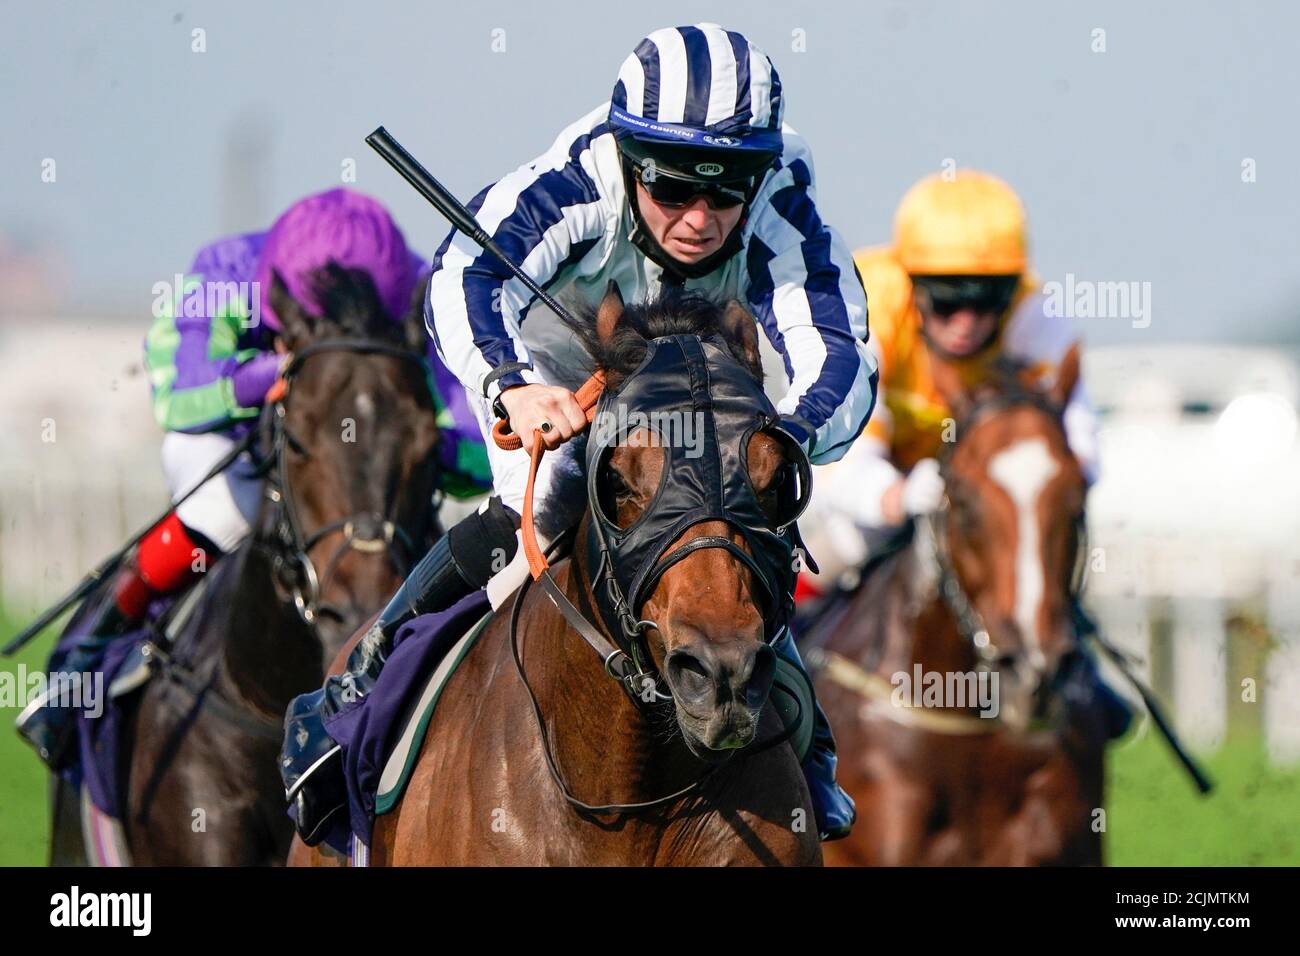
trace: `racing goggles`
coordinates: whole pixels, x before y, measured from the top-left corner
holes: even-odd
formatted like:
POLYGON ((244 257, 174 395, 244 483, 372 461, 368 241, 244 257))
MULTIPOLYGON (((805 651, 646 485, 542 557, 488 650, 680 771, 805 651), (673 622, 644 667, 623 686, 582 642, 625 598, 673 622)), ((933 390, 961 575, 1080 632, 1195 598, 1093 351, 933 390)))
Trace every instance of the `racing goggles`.
POLYGON ((689 205, 697 196, 703 197, 708 205, 715 210, 732 209, 747 202, 753 185, 752 179, 726 183, 717 183, 675 178, 647 165, 638 164, 633 167, 637 179, 655 203, 668 208, 679 208, 689 205))
POLYGON ((999 276, 912 276, 913 285, 924 291, 928 300, 927 311, 946 319, 959 311, 968 309, 980 314, 1003 314, 1010 305, 1020 281, 1020 275, 1003 275, 999 276))

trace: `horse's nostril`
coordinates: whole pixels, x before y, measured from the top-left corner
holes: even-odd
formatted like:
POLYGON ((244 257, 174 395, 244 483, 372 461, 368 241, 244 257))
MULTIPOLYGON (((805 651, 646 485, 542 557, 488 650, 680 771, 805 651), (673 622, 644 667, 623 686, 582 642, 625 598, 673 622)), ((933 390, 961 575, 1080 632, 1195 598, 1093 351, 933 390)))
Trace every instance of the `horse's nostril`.
POLYGON ((675 692, 694 701, 699 701, 710 695, 714 684, 712 672, 703 660, 688 651, 676 650, 669 654, 666 664, 666 675, 675 692))
POLYGON ((775 654, 767 644, 760 644, 752 649, 750 662, 743 672, 745 677, 736 683, 735 696, 749 708, 755 710, 761 707, 768 697, 775 673, 775 654))
POLYGON ((776 661, 775 653, 766 644, 733 642, 724 644, 702 643, 669 652, 664 670, 675 693, 696 708, 720 706, 734 702, 754 711, 762 706, 768 695, 775 675, 776 661))

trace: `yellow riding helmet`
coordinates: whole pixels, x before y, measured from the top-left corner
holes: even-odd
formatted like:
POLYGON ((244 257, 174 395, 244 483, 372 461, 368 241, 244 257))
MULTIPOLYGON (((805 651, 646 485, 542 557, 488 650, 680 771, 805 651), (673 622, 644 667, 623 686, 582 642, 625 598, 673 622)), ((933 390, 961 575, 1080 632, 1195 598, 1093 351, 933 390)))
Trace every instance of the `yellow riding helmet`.
POLYGON ((895 252, 904 269, 912 275, 1007 275, 1021 273, 1027 269, 1027 231, 1025 211, 1016 193, 1003 180, 986 173, 964 170, 949 179, 938 173, 921 180, 906 193, 895 216, 895 252))

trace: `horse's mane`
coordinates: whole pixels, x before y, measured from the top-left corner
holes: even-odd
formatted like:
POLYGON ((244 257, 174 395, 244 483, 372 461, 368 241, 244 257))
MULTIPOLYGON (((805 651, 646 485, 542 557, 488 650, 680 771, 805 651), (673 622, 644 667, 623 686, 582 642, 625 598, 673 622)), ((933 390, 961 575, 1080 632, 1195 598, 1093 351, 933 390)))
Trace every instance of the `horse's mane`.
POLYGON ((575 334, 591 358, 594 365, 616 379, 631 374, 644 358, 650 339, 678 334, 707 336, 716 335, 724 341, 731 355, 761 386, 764 379, 761 364, 753 365, 746 358, 743 347, 726 329, 724 306, 706 296, 674 286, 666 286, 654 297, 642 303, 626 305, 613 335, 608 342, 601 342, 596 329, 597 306, 589 306, 579 311, 576 316, 561 318, 575 334))
POLYGON ((405 332, 402 324, 393 320, 384 306, 371 276, 366 270, 344 267, 332 261, 312 273, 310 280, 315 297, 321 308, 321 318, 330 325, 329 336, 399 342, 404 340, 405 332))
POLYGON ((1058 415, 1060 410, 1055 408, 1043 393, 1028 382, 1033 367, 1026 361, 1003 354, 994 359, 989 367, 987 377, 976 386, 970 394, 971 404, 963 418, 968 421, 990 406, 1030 405, 1058 415))
MULTIPOLYGON (((743 346, 726 327, 724 306, 696 292, 666 285, 658 295, 642 303, 626 305, 614 333, 607 342, 600 339, 596 329, 596 306, 581 308, 574 316, 560 316, 575 334, 597 368, 602 370, 614 383, 632 373, 644 359, 650 339, 673 335, 718 336, 726 345, 729 353, 753 378, 760 388, 764 379, 761 364, 751 364, 745 354, 743 346)), ((587 505, 585 456, 586 438, 585 434, 572 439, 556 453, 558 457, 553 470, 551 488, 537 515, 539 531, 551 538, 578 523, 587 505)))
POLYGON ((555 457, 550 485, 546 497, 539 505, 536 517, 536 526, 539 532, 551 541, 562 532, 577 526, 587 508, 587 482, 585 457, 588 434, 584 433, 573 438, 552 453, 555 457))

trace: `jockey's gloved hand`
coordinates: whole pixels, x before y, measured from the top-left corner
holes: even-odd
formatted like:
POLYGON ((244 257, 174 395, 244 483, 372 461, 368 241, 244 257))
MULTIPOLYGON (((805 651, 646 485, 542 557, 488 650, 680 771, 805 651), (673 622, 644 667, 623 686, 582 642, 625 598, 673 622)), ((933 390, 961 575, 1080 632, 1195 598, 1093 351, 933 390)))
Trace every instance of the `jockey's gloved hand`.
POLYGON ((932 458, 925 458, 915 464, 904 480, 901 500, 903 509, 908 516, 917 516, 930 513, 939 508, 945 493, 945 486, 938 461, 932 458))

